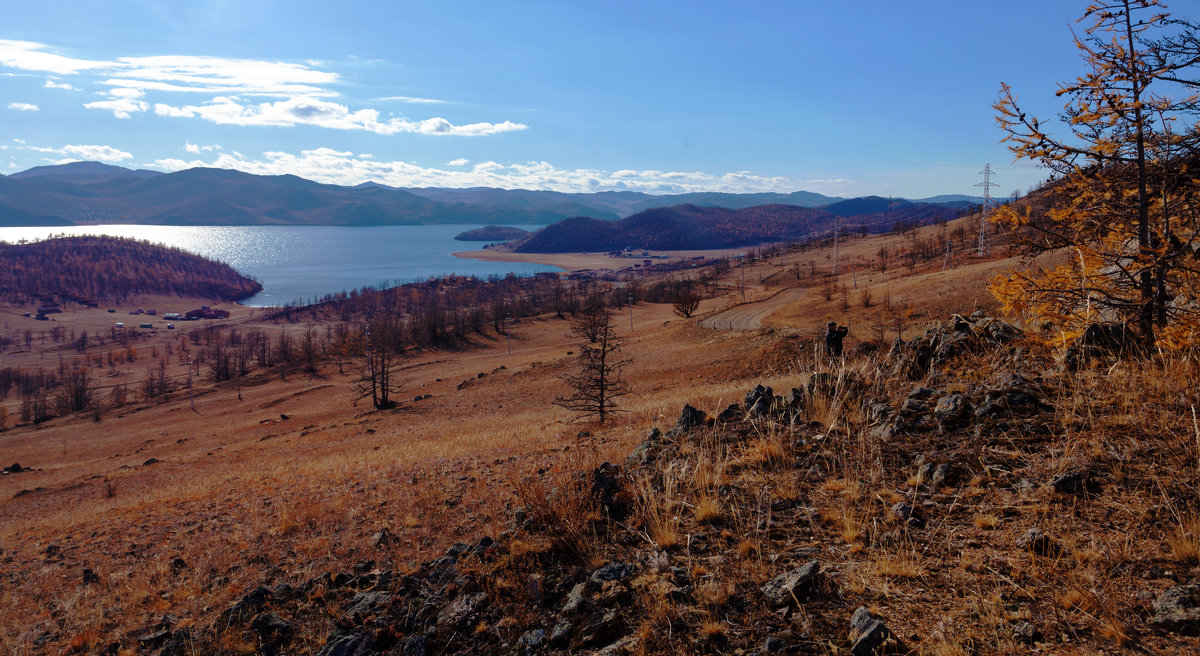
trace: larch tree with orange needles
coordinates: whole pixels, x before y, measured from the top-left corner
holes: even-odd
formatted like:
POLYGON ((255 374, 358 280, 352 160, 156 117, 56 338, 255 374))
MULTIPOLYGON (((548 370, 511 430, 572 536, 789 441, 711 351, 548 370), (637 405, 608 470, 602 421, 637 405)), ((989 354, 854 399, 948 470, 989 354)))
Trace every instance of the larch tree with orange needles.
POLYGON ((1080 21, 1089 25, 1075 40, 1089 71, 1060 87, 1057 94, 1068 99, 1059 117, 1069 133, 1053 137, 1039 120, 1024 113, 1009 85, 1003 85, 994 109, 1015 158, 1032 160, 1051 170, 1057 179, 1048 189, 1056 203, 1043 215, 1005 205, 994 212, 993 221, 1010 227, 1029 255, 1055 251, 1069 255, 1057 266, 1009 272, 993 281, 991 289, 1007 312, 1054 323, 1064 340, 1079 334, 1090 322, 1117 321, 1133 324, 1145 346, 1176 346, 1195 341, 1200 320, 1200 188, 1195 168, 1200 165, 1200 131, 1195 74, 1200 62, 1200 43, 1194 38, 1195 24, 1169 17, 1161 0, 1109 0, 1089 5, 1080 21))

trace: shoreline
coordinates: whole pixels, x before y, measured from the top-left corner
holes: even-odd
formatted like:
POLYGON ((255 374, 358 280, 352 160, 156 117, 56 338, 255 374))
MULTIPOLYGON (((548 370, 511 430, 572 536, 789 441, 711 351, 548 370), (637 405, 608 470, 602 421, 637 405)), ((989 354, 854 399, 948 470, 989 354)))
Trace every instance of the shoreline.
MULTIPOLYGON (((505 251, 477 250, 455 252, 451 253, 452 257, 493 262, 528 263, 552 266, 566 272, 585 270, 609 269, 616 270, 642 263, 643 257, 610 257, 604 252, 578 253, 520 253, 505 251)), ((655 262, 671 262, 698 257, 714 258, 723 257, 734 257, 743 255, 756 246, 748 246, 739 248, 721 249, 657 251, 646 251, 655 262), (665 260, 656 258, 666 256, 665 260)))

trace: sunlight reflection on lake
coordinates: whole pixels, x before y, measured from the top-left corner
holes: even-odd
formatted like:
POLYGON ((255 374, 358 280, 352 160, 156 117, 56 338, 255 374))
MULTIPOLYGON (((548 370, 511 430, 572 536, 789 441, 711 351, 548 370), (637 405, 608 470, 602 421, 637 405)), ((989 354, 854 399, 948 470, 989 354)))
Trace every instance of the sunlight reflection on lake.
MULTIPOLYGON (((480 249, 484 243, 454 241, 453 236, 481 225, 439 225, 359 227, 330 226, 174 226, 108 225, 104 226, 37 227, 0 227, 0 241, 39 240, 55 235, 106 235, 135 238, 175 247, 226 263, 241 273, 258 279, 265 287, 261 293, 243 303, 254 306, 278 305, 294 301, 306 302, 326 294, 360 288, 364 286, 408 282, 449 274, 485 276, 512 272, 523 276, 556 268, 536 264, 489 262, 451 257, 451 252, 480 249)), ((519 226, 530 230, 540 226, 519 226)))

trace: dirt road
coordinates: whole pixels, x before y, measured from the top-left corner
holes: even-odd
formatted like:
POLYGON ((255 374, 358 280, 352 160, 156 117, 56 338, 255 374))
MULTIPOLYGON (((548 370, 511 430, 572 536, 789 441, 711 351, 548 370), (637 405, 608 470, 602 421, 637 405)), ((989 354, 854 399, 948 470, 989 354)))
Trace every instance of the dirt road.
POLYGON ((734 307, 704 319, 700 323, 702 327, 717 329, 748 330, 756 329, 761 326, 763 319, 785 306, 803 297, 804 289, 793 288, 784 290, 765 300, 734 307))

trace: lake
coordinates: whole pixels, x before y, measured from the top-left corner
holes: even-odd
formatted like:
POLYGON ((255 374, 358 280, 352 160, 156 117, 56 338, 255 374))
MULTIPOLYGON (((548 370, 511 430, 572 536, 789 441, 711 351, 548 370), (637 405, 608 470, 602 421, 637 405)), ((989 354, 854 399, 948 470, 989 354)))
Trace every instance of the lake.
MULTIPOLYGON (((307 302, 324 295, 368 286, 387 286, 451 274, 483 276, 512 273, 526 275, 558 269, 546 265, 482 261, 452 257, 451 252, 480 249, 485 242, 454 241, 453 236, 481 225, 436 225, 364 227, 327 226, 177 226, 107 225, 58 227, 0 227, 0 241, 39 240, 54 235, 105 235, 130 237, 175 247, 226 263, 244 275, 255 277, 265 287, 261 293, 242 303, 253 306, 271 306, 294 302, 307 302)), ((518 226, 529 230, 541 226, 518 226)))

